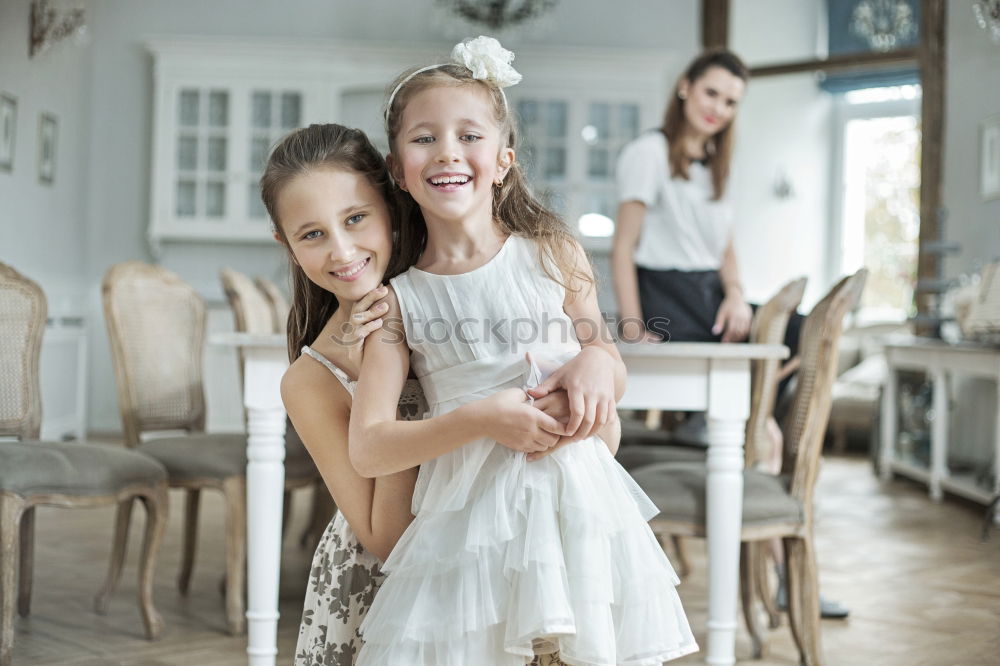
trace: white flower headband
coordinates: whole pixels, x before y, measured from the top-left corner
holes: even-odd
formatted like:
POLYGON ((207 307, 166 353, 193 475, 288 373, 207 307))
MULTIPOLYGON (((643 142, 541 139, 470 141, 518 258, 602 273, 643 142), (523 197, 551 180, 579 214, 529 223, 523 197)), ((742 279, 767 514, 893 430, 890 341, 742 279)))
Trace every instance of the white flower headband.
POLYGON ((511 51, 504 49, 496 39, 486 36, 480 36, 474 39, 465 40, 454 47, 451 54, 451 62, 434 64, 414 71, 397 84, 389 96, 385 109, 385 119, 388 124, 388 115, 395 97, 403 85, 417 75, 427 71, 452 64, 464 66, 472 73, 473 78, 494 84, 499 88, 506 108, 508 102, 502 88, 514 85, 521 81, 522 77, 511 65, 514 55, 511 51))

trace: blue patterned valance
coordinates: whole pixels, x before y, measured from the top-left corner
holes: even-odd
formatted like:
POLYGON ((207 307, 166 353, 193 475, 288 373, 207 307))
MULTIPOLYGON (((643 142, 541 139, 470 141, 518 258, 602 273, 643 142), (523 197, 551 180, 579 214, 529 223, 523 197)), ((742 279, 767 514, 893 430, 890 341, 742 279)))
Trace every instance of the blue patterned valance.
MULTIPOLYGON (((920 0, 827 0, 828 36, 829 54, 834 55, 875 51, 880 52, 916 47, 920 40, 920 0)), ((820 84, 823 89, 832 92, 844 92, 857 89, 920 83, 919 68, 915 64, 908 66, 893 66, 856 72, 830 72, 820 84)))

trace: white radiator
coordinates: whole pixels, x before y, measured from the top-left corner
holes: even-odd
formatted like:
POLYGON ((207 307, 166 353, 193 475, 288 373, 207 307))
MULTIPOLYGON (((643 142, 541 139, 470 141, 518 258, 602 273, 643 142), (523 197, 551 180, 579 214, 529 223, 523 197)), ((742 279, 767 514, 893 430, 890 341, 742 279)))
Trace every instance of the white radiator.
POLYGON ((49 318, 46 324, 42 343, 40 363, 40 374, 42 409, 41 438, 47 440, 83 439, 86 431, 87 359, 87 331, 84 318, 76 316, 59 316, 49 318))

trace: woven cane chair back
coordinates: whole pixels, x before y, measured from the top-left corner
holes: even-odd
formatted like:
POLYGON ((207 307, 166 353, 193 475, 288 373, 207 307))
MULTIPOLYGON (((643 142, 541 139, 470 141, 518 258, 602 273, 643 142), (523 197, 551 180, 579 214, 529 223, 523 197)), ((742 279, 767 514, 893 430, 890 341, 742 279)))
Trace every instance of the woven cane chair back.
POLYGON ((811 512, 813 489, 817 474, 822 446, 832 402, 832 389, 836 376, 839 345, 845 315, 858 303, 867 275, 866 268, 840 280, 812 310, 803 323, 799 352, 801 360, 792 407, 783 425, 784 447, 783 472, 792 476, 791 494, 806 505, 807 512, 811 512))
MULTIPOLYGON (((778 383, 778 375, 781 361, 775 358, 751 362, 751 411, 746 430, 746 466, 751 466, 767 453, 763 448, 769 444, 766 428, 767 420, 773 412, 778 383)), ((803 277, 788 283, 774 296, 757 310, 751 325, 749 342, 760 344, 783 344, 789 318, 800 303, 806 286, 807 278, 803 277)))
POLYGON ((200 431, 204 430, 205 406, 202 379, 202 359, 205 331, 205 304, 193 288, 167 269, 135 261, 114 265, 105 276, 103 283, 104 310, 111 343, 126 445, 133 446, 139 443, 141 432, 173 429, 200 431))
POLYGON ((39 380, 39 362, 41 343, 47 311, 45 295, 38 285, 9 266, 0 262, 0 436, 14 436, 20 439, 38 439, 41 420, 41 402, 39 380))
POLYGON ((287 329, 287 324, 289 313, 291 308, 288 299, 278 286, 272 281, 262 276, 255 276, 255 283, 260 290, 265 294, 269 301, 271 306, 275 332, 284 334, 287 329))

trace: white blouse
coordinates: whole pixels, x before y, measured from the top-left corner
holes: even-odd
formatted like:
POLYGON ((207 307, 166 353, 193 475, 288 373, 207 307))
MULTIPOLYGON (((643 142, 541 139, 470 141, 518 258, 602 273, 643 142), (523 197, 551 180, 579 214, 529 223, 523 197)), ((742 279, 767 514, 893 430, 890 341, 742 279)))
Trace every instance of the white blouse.
POLYGON ((724 251, 732 230, 733 214, 726 195, 719 201, 712 201, 713 189, 710 169, 698 162, 692 162, 689 168, 690 180, 669 177, 667 139, 659 130, 643 134, 624 147, 617 162, 616 174, 620 202, 638 201, 646 205, 646 216, 634 255, 635 262, 640 267, 658 270, 719 270, 724 251))

